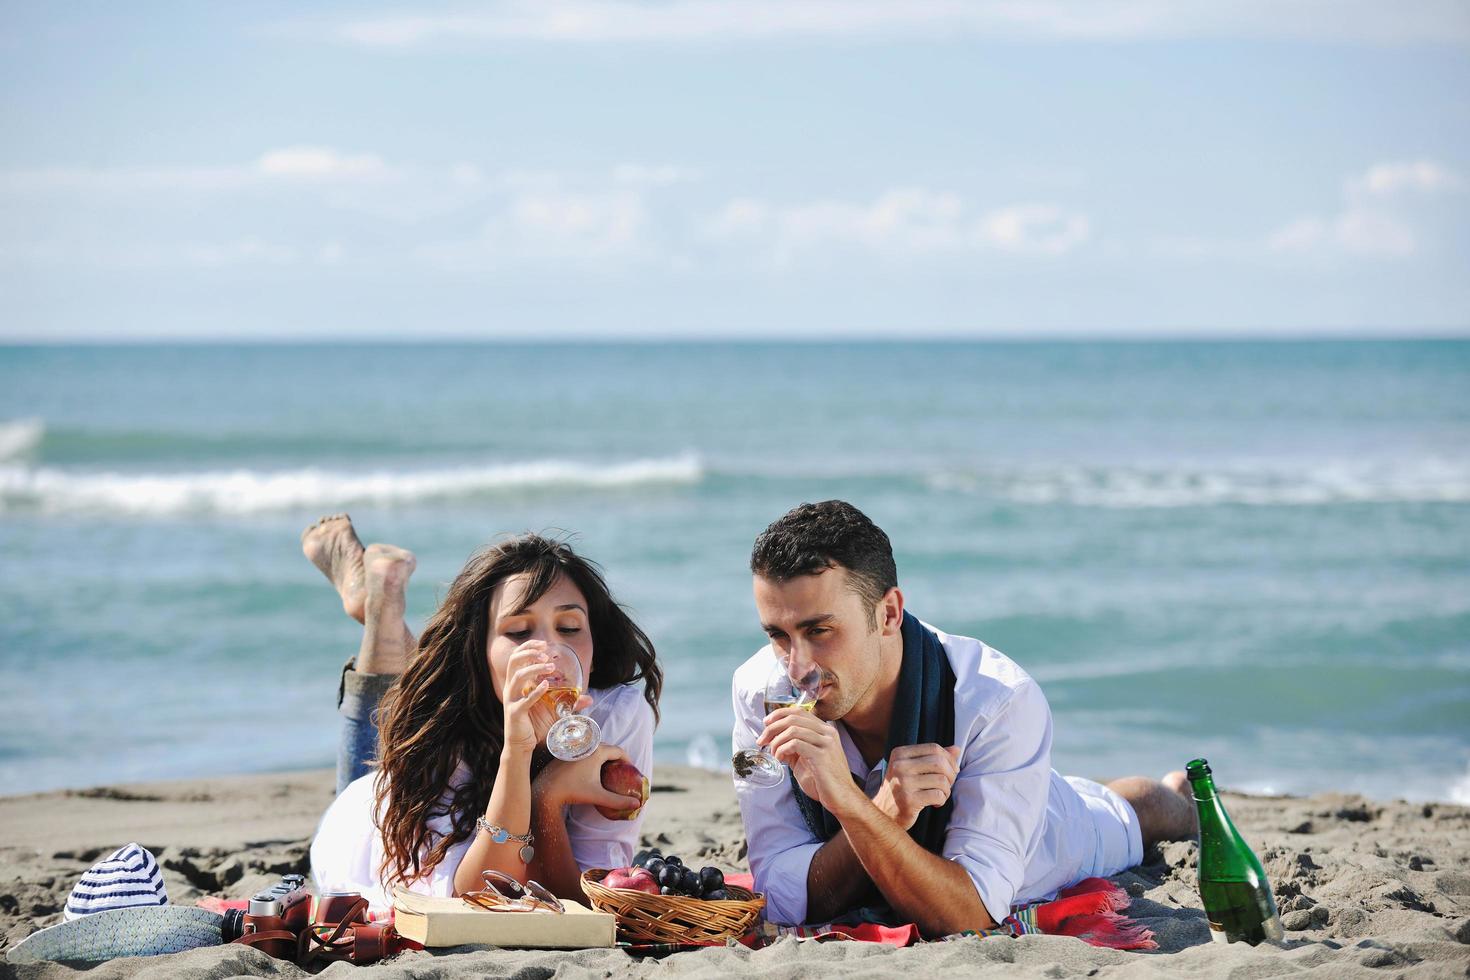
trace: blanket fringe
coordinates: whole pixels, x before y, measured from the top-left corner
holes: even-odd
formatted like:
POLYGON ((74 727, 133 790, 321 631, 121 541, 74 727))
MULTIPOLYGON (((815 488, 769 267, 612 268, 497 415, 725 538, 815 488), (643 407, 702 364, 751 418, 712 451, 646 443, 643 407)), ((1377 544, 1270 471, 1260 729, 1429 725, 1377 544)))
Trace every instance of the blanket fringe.
POLYGON ((1037 931, 1047 934, 1072 936, 1099 947, 1130 950, 1157 948, 1152 931, 1122 914, 1132 900, 1123 888, 1103 878, 1089 878, 1061 892, 1056 899, 1026 910, 1033 913, 1037 931))

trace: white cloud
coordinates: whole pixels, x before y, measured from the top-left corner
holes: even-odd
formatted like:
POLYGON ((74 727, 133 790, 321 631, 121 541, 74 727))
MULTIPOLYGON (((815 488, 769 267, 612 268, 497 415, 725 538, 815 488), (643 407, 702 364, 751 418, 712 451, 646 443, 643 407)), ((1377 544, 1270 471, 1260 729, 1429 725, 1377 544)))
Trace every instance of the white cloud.
POLYGON ((1417 240, 1412 230, 1401 220, 1390 214, 1363 209, 1353 209, 1339 215, 1333 226, 1333 232, 1338 243, 1348 251, 1363 254, 1408 255, 1417 249, 1417 240))
MULTIPOLYGON (((274 194, 294 208, 304 193, 328 211, 342 211, 408 228, 419 223, 429 228, 442 219, 478 215, 484 233, 438 245, 405 243, 406 252, 449 256, 450 265, 483 268, 486 261, 514 263, 615 257, 649 259, 650 201, 663 188, 697 179, 694 169, 667 163, 629 163, 595 170, 487 172, 464 160, 438 166, 393 166, 378 154, 346 152, 326 146, 302 145, 268 150, 250 163, 218 167, 70 168, 0 171, 0 194, 53 192, 84 209, 93 205, 87 193, 126 195, 131 205, 147 210, 181 189, 209 192, 251 191, 263 207, 274 194)), ((0 257, 29 264, 76 264, 114 268, 213 268, 236 265, 345 264, 349 256, 340 243, 287 246, 252 238, 229 239, 227 231, 218 242, 177 242, 164 248, 144 240, 116 241, 117 236, 30 239, 6 244, 0 257)), ((664 231, 687 235, 688 221, 680 215, 665 223, 664 231)))
POLYGON ((1330 219, 1304 217, 1289 223, 1268 236, 1267 245, 1271 251, 1287 253, 1306 253, 1333 250, 1359 255, 1406 256, 1415 252, 1418 246, 1414 233, 1403 221, 1387 213, 1365 209, 1349 209, 1330 219))
POLYGON ((485 178, 482 170, 473 164, 465 162, 460 162, 451 167, 449 176, 452 183, 458 186, 467 188, 478 187, 484 183, 485 178))
POLYGON ((993 212, 984 219, 984 227, 990 240, 999 247, 1014 251, 1050 254, 1063 254, 1083 244, 1090 235, 1090 222, 1086 215, 1065 210, 1053 205, 1028 205, 1008 208, 993 212))
POLYGON ((650 165, 631 163, 623 163, 614 168, 613 180, 619 183, 648 186, 662 186, 693 181, 698 179, 698 173, 690 169, 670 164, 650 165))
POLYGON ((1277 253, 1338 253, 1365 256, 1403 257, 1416 253, 1420 246, 1406 194, 1415 193, 1421 196, 1458 191, 1464 183, 1457 173, 1434 160, 1378 163, 1343 182, 1343 208, 1333 216, 1303 216, 1267 235, 1266 248, 1277 253))
POLYGON ((346 155, 328 147, 310 146, 300 146, 274 150, 263 154, 256 163, 257 171, 266 177, 275 178, 318 180, 323 179, 380 179, 390 174, 390 170, 381 158, 374 154, 346 155))
POLYGON ((559 251, 602 253, 624 251, 636 243, 645 224, 646 214, 642 200, 633 193, 584 194, 546 193, 522 194, 511 201, 505 221, 496 223, 496 227, 511 231, 517 240, 559 251))
POLYGON ((426 263, 446 271, 477 274, 492 268, 517 267, 554 263, 594 263, 606 272, 621 263, 655 257, 648 239, 650 216, 645 198, 637 190, 567 191, 543 184, 525 187, 496 202, 479 235, 466 239, 428 243, 413 250, 426 263))
POLYGON ((768 249, 778 263, 785 264, 797 256, 834 248, 856 248, 893 256, 951 253, 987 249, 1043 255, 1061 255, 1083 245, 1091 235, 1088 216, 1051 204, 1016 205, 986 212, 976 211, 957 194, 912 187, 889 189, 870 202, 824 201, 782 206, 751 198, 737 198, 728 202, 705 223, 705 235, 716 242, 753 244, 768 249))
POLYGON ((494 200, 481 233, 469 239, 428 244, 417 250, 429 263, 458 272, 553 261, 596 262, 600 268, 649 263, 686 270, 698 264, 748 257, 786 266, 800 260, 857 252, 885 259, 1006 252, 1043 256, 1059 256, 1082 246, 1091 236, 1087 216, 1053 204, 1019 205, 988 211, 975 208, 958 194, 915 187, 892 188, 867 201, 821 200, 784 205, 751 197, 732 198, 704 219, 691 222, 683 208, 668 206, 653 189, 660 182, 604 180, 601 184, 563 180, 544 174, 519 174, 506 194, 494 200))
POLYGON ((963 224, 964 205, 956 195, 932 192, 919 188, 900 188, 885 192, 868 205, 834 201, 822 201, 778 209, 774 216, 782 246, 797 248, 813 245, 853 244, 880 251, 909 252, 927 252, 951 249, 963 246, 967 231, 963 224))
POLYGON ((728 202, 708 220, 705 230, 709 237, 715 240, 729 240, 762 233, 770 221, 771 207, 756 198, 737 198, 728 202))
MULTIPOLYGON (((178 249, 177 254, 184 265, 199 268, 219 268, 238 265, 289 265, 299 261, 303 253, 294 246, 267 241, 254 237, 247 237, 235 241, 220 243, 189 243, 178 249)), ((156 265, 172 265, 174 249, 166 249, 160 254, 149 258, 156 265)))
POLYGON ((1465 44, 1470 41, 1470 16, 1461 0, 1335 0, 1123 0, 822 0, 669 0, 660 3, 629 0, 502 0, 486 9, 445 15, 387 15, 340 22, 326 28, 330 38, 369 48, 410 48, 443 41, 631 42, 755 41, 788 38, 892 38, 896 36, 1105 41, 1155 40, 1189 38, 1305 39, 1383 44, 1424 42, 1465 44))
POLYGON ((1267 238, 1267 246, 1270 250, 1279 252, 1304 251, 1317 248, 1329 239, 1329 223, 1318 217, 1303 217, 1292 221, 1269 234, 1267 238))
POLYGON ((0 247, 0 259, 25 265, 73 269, 83 267, 125 272, 149 272, 185 270, 205 271, 241 267, 282 267, 309 264, 335 265, 342 259, 341 246, 332 242, 313 248, 268 239, 253 235, 210 241, 119 240, 94 234, 87 236, 54 237, 44 240, 0 247))
POLYGON ((237 166, 220 167, 122 167, 114 168, 58 167, 11 170, 0 172, 0 191, 12 193, 62 192, 204 191, 236 190, 256 182, 258 177, 253 168, 237 166))
POLYGON ((211 192, 240 190, 273 182, 327 180, 334 182, 380 180, 396 173, 376 154, 345 154, 328 147, 303 146, 269 150, 249 165, 120 167, 107 168, 59 167, 0 171, 0 191, 15 193, 56 192, 211 192))
POLYGON ((1391 195, 1409 191, 1429 193, 1459 190, 1464 184, 1458 175, 1436 162, 1429 159, 1409 162, 1393 162, 1376 164, 1361 175, 1350 179, 1348 183, 1348 192, 1372 195, 1391 195))

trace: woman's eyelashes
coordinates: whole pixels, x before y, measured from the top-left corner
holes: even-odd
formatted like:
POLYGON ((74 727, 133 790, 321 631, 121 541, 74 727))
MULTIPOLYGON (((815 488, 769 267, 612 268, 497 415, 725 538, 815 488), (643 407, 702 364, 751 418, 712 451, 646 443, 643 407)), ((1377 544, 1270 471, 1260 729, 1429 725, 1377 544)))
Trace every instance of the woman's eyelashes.
MULTIPOLYGON (((522 642, 532 637, 534 631, 529 628, 502 630, 503 635, 518 642, 522 642)), ((562 635, 571 636, 582 632, 582 626, 563 626, 557 627, 556 631, 562 635)))

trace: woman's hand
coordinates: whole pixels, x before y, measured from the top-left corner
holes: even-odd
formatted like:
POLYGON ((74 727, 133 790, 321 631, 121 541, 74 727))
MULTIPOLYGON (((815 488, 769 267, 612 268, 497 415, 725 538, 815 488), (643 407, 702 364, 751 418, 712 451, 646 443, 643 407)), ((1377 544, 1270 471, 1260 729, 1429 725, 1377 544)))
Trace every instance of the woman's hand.
MULTIPOLYGON (((543 743, 548 731, 557 718, 554 708, 543 698, 550 685, 546 682, 557 673, 556 667, 545 660, 547 644, 540 640, 530 640, 518 647, 508 659, 505 688, 502 692, 505 720, 505 745, 531 751, 543 743)), ((574 711, 581 712, 592 704, 592 698, 584 693, 575 704, 574 711)))
POLYGON ((552 720, 549 707, 541 701, 549 687, 548 679, 555 671, 555 666, 542 660, 545 644, 540 641, 529 641, 512 653, 507 664, 505 685, 501 693, 504 718, 504 740, 507 749, 518 749, 529 755, 543 739, 552 720))
POLYGON ((613 792, 602 786, 601 769, 606 762, 614 760, 626 760, 627 756, 621 747, 603 743, 586 758, 573 762, 550 760, 531 786, 537 808, 581 804, 626 809, 630 799, 638 800, 637 795, 624 795, 613 792))

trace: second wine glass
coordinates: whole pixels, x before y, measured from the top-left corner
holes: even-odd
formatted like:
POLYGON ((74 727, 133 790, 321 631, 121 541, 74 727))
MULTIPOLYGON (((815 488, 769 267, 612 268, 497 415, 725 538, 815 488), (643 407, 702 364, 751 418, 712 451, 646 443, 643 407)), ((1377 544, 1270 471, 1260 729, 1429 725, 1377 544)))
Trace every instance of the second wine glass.
MULTIPOLYGON (((821 682, 821 670, 813 666, 796 677, 792 677, 789 663, 778 658, 768 675, 763 697, 765 716, 784 707, 795 707, 807 711, 815 711, 821 682)), ((786 777, 786 769, 768 750, 751 747, 737 751, 732 758, 735 783, 749 787, 764 788, 779 786, 786 777)))

